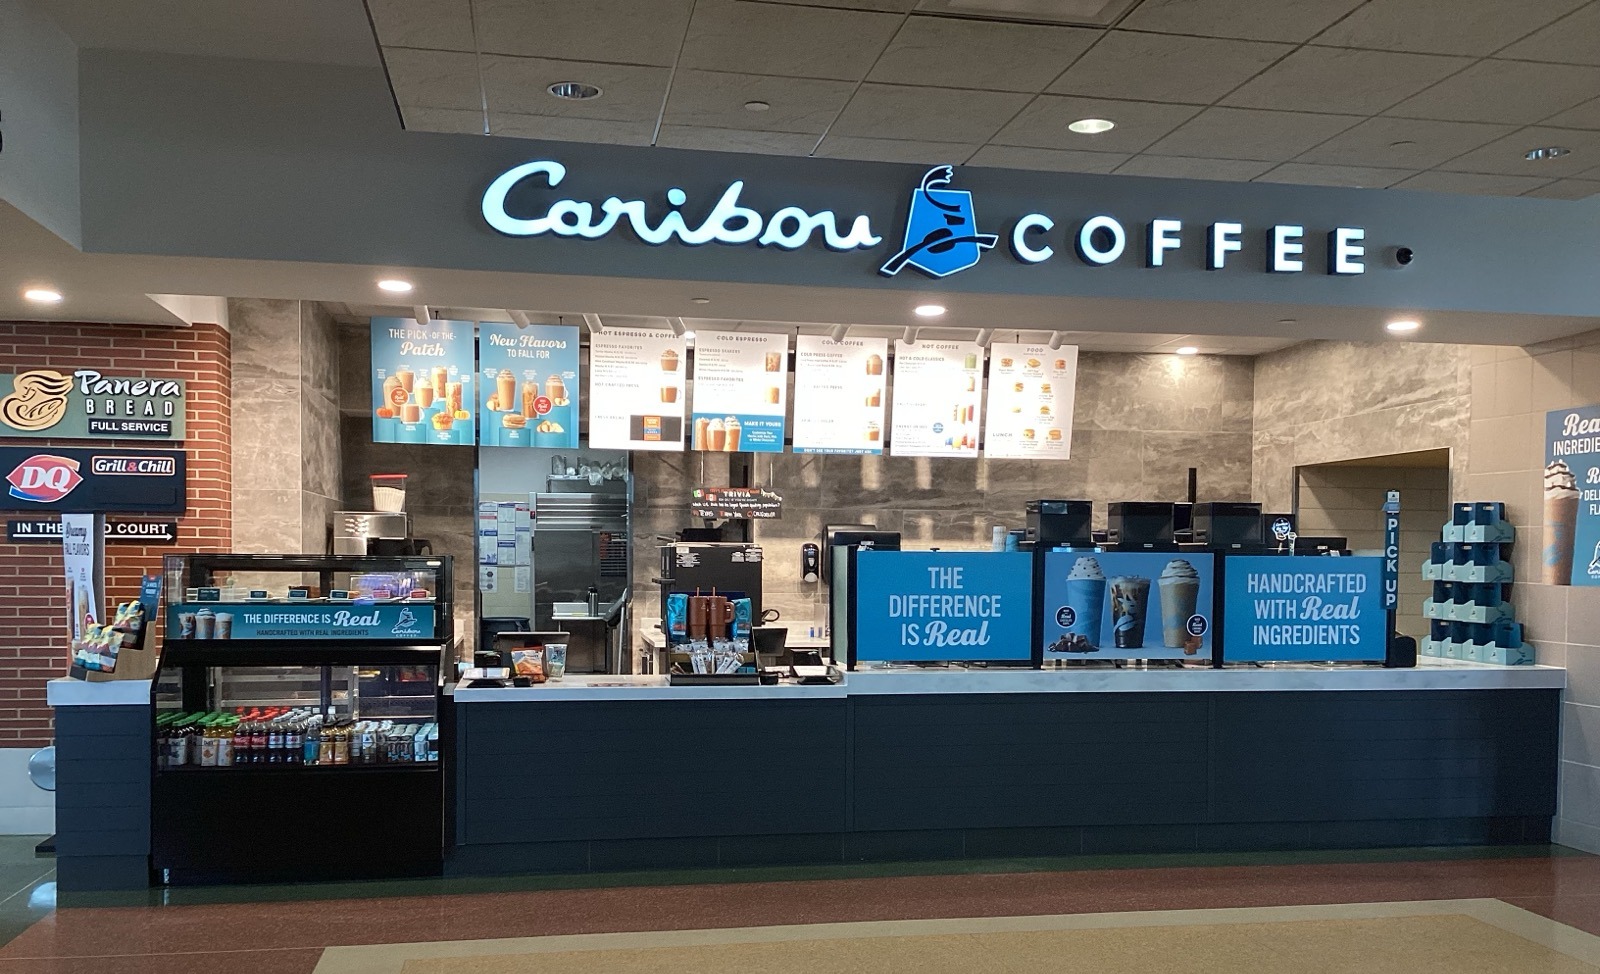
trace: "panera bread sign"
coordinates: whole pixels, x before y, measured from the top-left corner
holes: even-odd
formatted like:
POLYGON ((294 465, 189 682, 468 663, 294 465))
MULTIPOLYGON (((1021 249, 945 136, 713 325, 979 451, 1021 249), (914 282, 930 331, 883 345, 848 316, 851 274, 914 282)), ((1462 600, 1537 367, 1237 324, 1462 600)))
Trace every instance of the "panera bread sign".
POLYGON ((90 368, 70 372, 37 369, 14 373, 0 373, 0 437, 77 439, 130 438, 153 440, 180 440, 184 438, 185 387, 182 379, 111 376, 90 368))

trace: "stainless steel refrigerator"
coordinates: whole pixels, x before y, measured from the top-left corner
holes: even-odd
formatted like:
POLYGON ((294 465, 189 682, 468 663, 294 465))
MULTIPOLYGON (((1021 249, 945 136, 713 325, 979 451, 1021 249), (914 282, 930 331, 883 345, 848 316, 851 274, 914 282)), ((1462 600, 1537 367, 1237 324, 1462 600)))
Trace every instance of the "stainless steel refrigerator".
POLYGON ((588 602, 590 586, 596 587, 601 612, 624 596, 629 587, 632 568, 629 498, 626 492, 541 492, 534 496, 533 549, 534 629, 552 629, 555 602, 588 602))

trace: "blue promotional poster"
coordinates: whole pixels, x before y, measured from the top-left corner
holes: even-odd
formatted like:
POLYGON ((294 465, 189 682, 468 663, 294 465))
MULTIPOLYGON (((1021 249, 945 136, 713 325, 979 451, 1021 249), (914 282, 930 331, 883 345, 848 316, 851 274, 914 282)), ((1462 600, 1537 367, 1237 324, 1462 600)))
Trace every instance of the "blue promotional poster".
POLYGON ((1032 615, 1032 555, 1025 552, 916 552, 863 550, 858 554, 856 592, 856 660, 874 661, 1031 660, 1032 615))
POLYGON ((1544 544, 1539 582, 1546 584, 1591 586, 1600 584, 1600 405, 1548 412, 1546 424, 1546 459, 1541 506, 1544 544))
POLYGON ((1043 641, 1045 659, 1188 659, 1209 662, 1212 650, 1214 608, 1213 582, 1214 556, 1204 552, 1132 552, 1050 551, 1045 557, 1043 641))
POLYGON ((443 445, 473 445, 475 441, 472 402, 472 380, 474 372, 474 324, 466 321, 432 320, 424 325, 411 318, 376 317, 371 321, 371 350, 374 442, 443 445))
POLYGON ((702 330, 697 333, 694 357, 694 392, 691 449, 706 452, 784 452, 788 373, 788 335, 735 332, 711 332, 702 330))
POLYGON ((434 603, 411 603, 259 604, 206 602, 175 605, 168 610, 168 638, 191 639, 280 639, 293 640, 346 639, 423 639, 434 635, 434 603))
POLYGON ((577 448, 579 441, 579 332, 576 327, 540 325, 519 328, 516 324, 480 323, 478 351, 482 390, 478 400, 482 446, 577 448))
POLYGON ((1225 562, 1223 648, 1225 662, 1272 661, 1382 661, 1386 655, 1388 624, 1383 588, 1383 559, 1379 557, 1309 557, 1229 556, 1225 562))

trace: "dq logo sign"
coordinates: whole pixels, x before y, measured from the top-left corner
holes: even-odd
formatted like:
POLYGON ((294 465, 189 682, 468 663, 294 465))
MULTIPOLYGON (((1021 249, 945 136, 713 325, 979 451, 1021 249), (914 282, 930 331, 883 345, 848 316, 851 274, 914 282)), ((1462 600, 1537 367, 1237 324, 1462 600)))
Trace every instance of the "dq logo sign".
POLYGON ((13 498, 38 503, 53 503, 61 501, 84 481, 78 472, 79 464, 74 460, 51 455, 36 455, 22 462, 6 477, 10 485, 9 493, 13 498))
POLYGON ((952 166, 945 165, 928 170, 913 194, 902 249, 879 269, 884 276, 894 276, 907 265, 912 266, 935 278, 945 277, 973 266, 979 261, 982 251, 993 248, 999 239, 997 235, 977 232, 971 191, 946 189, 954 177, 952 166))

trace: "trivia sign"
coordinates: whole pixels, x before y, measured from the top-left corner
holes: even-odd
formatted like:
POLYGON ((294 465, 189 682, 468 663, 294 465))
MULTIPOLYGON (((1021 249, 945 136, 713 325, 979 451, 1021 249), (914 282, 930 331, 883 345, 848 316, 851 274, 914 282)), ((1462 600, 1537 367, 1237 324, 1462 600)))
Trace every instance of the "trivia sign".
POLYGON ((1031 554, 1024 552, 915 552, 862 550, 857 554, 854 611, 855 660, 872 661, 1031 660, 1032 610, 1031 554))
POLYGON ((1225 561, 1223 644, 1224 662, 1265 661, 1382 661, 1386 656, 1388 627, 1383 588, 1384 559, 1377 557, 1313 557, 1229 556, 1225 561))

